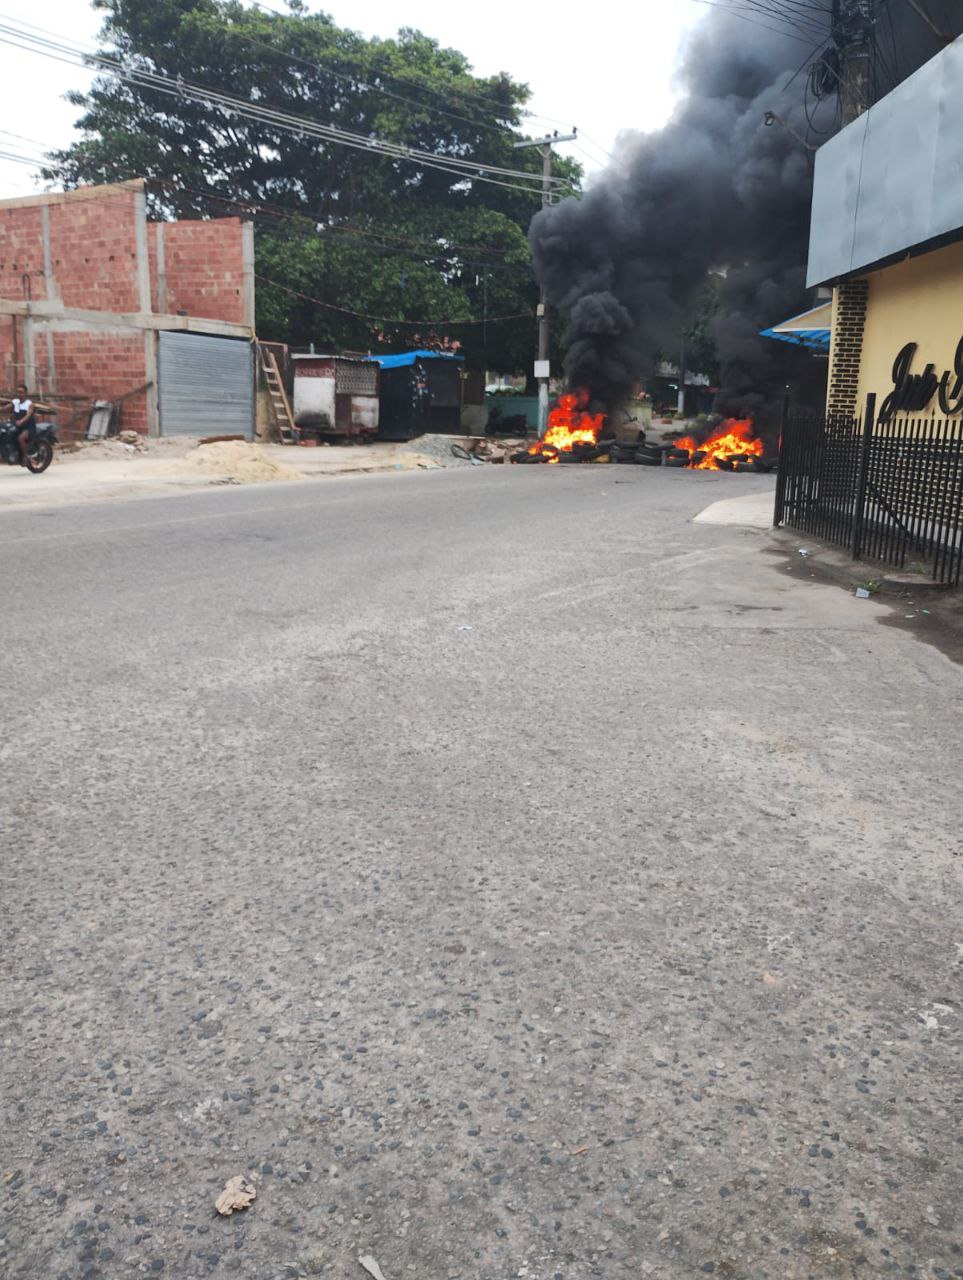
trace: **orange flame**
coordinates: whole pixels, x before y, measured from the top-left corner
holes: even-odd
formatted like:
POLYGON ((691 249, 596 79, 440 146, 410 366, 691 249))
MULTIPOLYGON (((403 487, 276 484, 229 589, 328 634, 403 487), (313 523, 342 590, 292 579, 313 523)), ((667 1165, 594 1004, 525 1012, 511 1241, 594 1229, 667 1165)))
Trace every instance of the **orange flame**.
POLYGON ((718 462, 737 455, 763 456, 764 450, 763 442, 753 437, 753 422, 749 419, 744 420, 726 419, 706 441, 700 444, 691 437, 684 437, 676 441, 675 448, 688 450, 692 454, 704 451, 705 457, 689 465, 693 469, 721 469, 718 462))
MULTIPOLYGON (((544 453, 547 446, 556 451, 571 452, 575 443, 596 444, 605 421, 605 414, 590 414, 583 411, 589 400, 589 393, 583 389, 559 397, 557 405, 549 414, 547 431, 528 451, 531 456, 544 453)), ((550 456, 548 462, 557 463, 557 456, 550 456)))

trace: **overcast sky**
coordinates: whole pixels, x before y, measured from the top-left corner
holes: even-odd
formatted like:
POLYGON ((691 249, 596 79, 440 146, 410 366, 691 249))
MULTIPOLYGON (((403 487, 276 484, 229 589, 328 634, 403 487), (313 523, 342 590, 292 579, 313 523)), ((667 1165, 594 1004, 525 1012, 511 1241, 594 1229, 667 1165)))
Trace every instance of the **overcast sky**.
MULTIPOLYGON (((547 118, 529 120, 531 130, 568 132, 576 124, 582 136, 577 146, 560 148, 579 159, 589 171, 602 165, 621 129, 650 130, 664 123, 675 101, 674 77, 685 35, 707 10, 701 0, 639 0, 631 7, 618 0, 600 0, 582 10, 592 21, 579 20, 575 6, 549 7, 501 0, 475 5, 369 0, 332 0, 326 4, 308 0, 310 9, 327 11, 339 25, 360 29, 366 35, 392 36, 401 25, 411 26, 465 53, 480 75, 504 71, 533 88, 532 110, 547 118)), ((70 88, 85 88, 91 78, 84 70, 0 44, 0 76, 4 103, 0 131, 0 198, 26 194, 40 186, 34 177, 36 166, 3 157, 12 153, 34 160, 50 147, 68 145, 78 110, 62 100, 70 88)), ((0 0, 0 18, 41 28, 93 49, 100 20, 84 0, 0 0)), ((284 10, 283 0, 265 0, 263 7, 284 10)))

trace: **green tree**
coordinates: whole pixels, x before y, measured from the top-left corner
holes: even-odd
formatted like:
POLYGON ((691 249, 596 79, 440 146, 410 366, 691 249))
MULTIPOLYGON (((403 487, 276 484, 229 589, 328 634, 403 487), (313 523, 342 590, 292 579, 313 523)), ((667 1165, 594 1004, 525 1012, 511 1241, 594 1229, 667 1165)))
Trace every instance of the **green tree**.
MULTIPOLYGON (((88 93, 71 95, 81 112, 79 143, 51 156, 45 175, 68 186, 142 176, 149 180, 154 214, 186 217, 245 212, 256 225, 260 334, 299 345, 310 341, 338 349, 381 349, 414 339, 439 344, 459 341, 474 367, 525 368, 530 363, 537 295, 526 238, 527 225, 538 206, 538 193, 504 175, 504 186, 444 170, 445 158, 538 173, 541 159, 535 150, 515 150, 529 90, 504 75, 476 78, 465 56, 407 28, 392 39, 367 39, 292 1, 288 15, 270 13, 225 0, 93 0, 104 15, 100 51, 120 72, 99 75, 88 93), (267 109, 425 152, 440 159, 425 163, 338 143, 260 120, 196 95, 195 86, 267 109), (522 319, 473 324, 443 323, 521 315, 522 319)), ((556 172, 577 187, 580 166, 560 159, 556 172)))

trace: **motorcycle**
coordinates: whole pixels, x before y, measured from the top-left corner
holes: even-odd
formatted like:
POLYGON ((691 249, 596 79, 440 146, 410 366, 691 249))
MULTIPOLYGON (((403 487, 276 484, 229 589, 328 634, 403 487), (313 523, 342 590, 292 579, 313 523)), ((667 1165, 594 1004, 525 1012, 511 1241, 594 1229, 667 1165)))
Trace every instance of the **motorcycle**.
MULTIPOLYGON (((50 423, 39 423, 31 428, 27 446, 26 467, 32 473, 39 474, 46 470, 52 461, 56 442, 54 425, 50 423)), ((0 423, 0 461, 8 465, 21 465, 21 461, 18 440, 18 429, 15 422, 0 423)))

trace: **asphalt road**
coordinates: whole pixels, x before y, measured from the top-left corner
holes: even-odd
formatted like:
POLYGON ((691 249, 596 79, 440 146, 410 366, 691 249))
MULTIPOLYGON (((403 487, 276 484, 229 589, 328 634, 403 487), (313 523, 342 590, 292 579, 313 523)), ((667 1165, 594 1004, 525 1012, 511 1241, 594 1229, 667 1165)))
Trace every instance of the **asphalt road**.
POLYGON ((911 635, 879 623, 887 608, 787 574, 764 532, 691 524, 701 506, 770 483, 761 478, 587 467, 478 469, 329 481, 2 515, 3 612, 0 1012, 0 1274, 10 1279, 363 1277, 358 1255, 374 1256, 387 1280, 584 1280, 588 1277, 963 1277, 960 1212, 960 667, 911 635), (233 1174, 254 1176, 257 1201, 232 1219, 215 1216, 214 1199, 233 1174))

